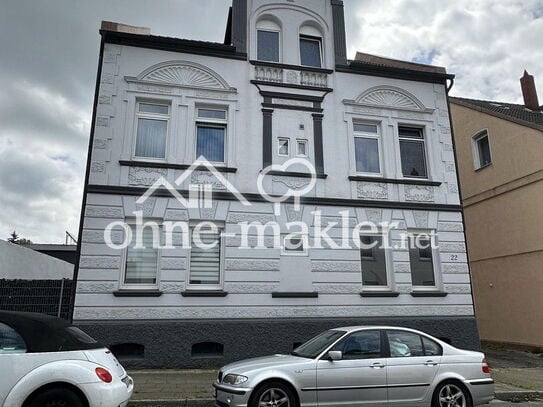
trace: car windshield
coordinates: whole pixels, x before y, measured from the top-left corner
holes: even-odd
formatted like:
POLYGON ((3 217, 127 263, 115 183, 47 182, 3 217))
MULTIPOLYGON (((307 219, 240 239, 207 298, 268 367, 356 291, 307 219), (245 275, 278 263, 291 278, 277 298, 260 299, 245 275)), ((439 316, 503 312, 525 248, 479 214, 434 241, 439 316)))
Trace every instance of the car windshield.
POLYGON ((293 355, 313 359, 320 355, 324 350, 330 346, 347 332, 334 330, 330 330, 322 333, 306 342, 295 349, 292 353, 293 355))

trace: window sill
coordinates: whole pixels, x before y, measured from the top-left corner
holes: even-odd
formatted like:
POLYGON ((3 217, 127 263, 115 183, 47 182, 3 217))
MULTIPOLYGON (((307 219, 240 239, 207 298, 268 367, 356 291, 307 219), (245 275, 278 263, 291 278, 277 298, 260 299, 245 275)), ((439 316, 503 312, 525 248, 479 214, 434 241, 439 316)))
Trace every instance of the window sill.
MULTIPOLYGON (((280 171, 275 170, 271 170, 271 171, 266 172, 266 175, 272 175, 289 177, 308 178, 312 178, 313 176, 312 174, 303 172, 280 171)), ((325 179, 329 176, 328 175, 323 173, 318 173, 314 176, 319 179, 325 179)))
POLYGON ((492 166, 492 162, 481 166, 477 168, 475 168, 475 172, 478 172, 483 170, 487 168, 492 166))
POLYGON ((361 293, 360 291, 360 296, 365 298, 366 297, 370 298, 373 297, 398 297, 400 293, 399 292, 387 291, 362 291, 361 293))
POLYGON ((413 291, 409 294, 414 297, 444 297, 448 295, 448 293, 447 292, 435 291, 413 291))
POLYGON ((187 290, 180 293, 184 297, 226 297, 228 294, 228 292, 220 290, 187 290))
POLYGON ((272 292, 272 298, 317 298, 318 296, 318 292, 272 292))
POLYGON ((114 297, 158 297, 162 295, 162 291, 156 290, 146 290, 128 289, 124 289, 122 290, 118 290, 113 292, 114 297))
MULTIPOLYGON (((133 160, 120 160, 119 163, 122 166, 138 167, 157 168, 161 168, 179 170, 184 170, 189 169, 192 165, 184 164, 175 164, 164 162, 147 161, 133 160)), ((214 166, 217 171, 225 173, 237 173, 237 168, 221 166, 220 165, 214 166)), ((208 170, 208 168, 202 165, 195 168, 195 170, 208 170)))
POLYGON ((365 176, 353 175, 347 178, 351 181, 358 181, 375 182, 397 184, 413 185, 430 186, 440 186, 443 182, 424 180, 425 179, 418 180, 420 179, 396 179, 377 177, 369 176, 365 176))

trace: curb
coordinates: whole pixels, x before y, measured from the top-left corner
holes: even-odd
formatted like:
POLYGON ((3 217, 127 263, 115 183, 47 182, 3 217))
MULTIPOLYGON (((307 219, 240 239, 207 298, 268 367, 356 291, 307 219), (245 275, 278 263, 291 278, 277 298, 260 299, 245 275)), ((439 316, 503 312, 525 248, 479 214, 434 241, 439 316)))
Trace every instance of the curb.
POLYGON ((503 391, 495 392, 495 398, 502 401, 517 402, 530 400, 543 399, 543 391, 520 390, 518 391, 503 391))
POLYGON ((134 400, 129 402, 128 407, 211 407, 215 406, 215 400, 211 398, 206 399, 180 399, 158 400, 134 400))

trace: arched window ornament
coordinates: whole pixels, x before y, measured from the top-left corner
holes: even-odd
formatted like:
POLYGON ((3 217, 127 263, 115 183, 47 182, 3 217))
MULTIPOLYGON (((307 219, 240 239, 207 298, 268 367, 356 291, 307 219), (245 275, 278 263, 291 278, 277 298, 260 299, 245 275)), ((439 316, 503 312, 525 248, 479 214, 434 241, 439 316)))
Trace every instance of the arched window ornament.
POLYGON ((159 64, 149 68, 143 72, 138 76, 138 80, 164 84, 181 86, 185 87, 204 88, 231 90, 226 81, 218 74, 209 68, 193 62, 185 61, 171 61, 165 63, 159 64))

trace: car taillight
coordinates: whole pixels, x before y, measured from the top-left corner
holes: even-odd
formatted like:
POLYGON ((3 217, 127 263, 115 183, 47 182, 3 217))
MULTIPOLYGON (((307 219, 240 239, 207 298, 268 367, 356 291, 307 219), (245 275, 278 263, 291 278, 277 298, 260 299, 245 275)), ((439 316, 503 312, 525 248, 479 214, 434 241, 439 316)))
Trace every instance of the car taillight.
POLYGON ((99 367, 98 366, 95 370, 95 372, 99 379, 106 383, 110 383, 113 379, 111 373, 107 370, 103 368, 99 367))
POLYGON ((490 368, 486 360, 487 359, 483 359, 482 364, 482 369, 483 373, 487 373, 487 374, 491 373, 490 370, 490 368))

